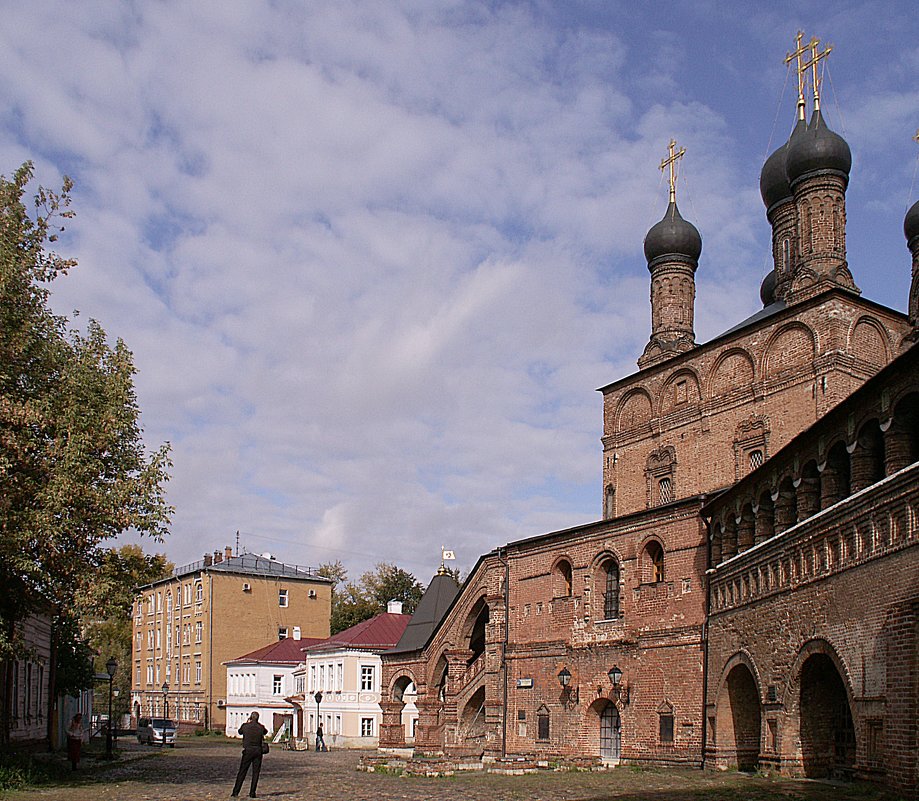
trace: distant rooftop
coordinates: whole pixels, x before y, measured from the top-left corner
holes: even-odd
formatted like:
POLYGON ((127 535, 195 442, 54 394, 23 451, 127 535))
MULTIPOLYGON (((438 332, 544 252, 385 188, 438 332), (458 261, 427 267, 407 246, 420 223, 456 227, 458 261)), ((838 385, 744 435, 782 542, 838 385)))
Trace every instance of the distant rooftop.
POLYGON ((386 612, 364 621, 304 649, 311 651, 318 651, 334 649, 352 649, 383 650, 392 648, 400 639, 411 619, 411 615, 386 612))
POLYGON ((271 643, 247 654, 228 661, 224 664, 247 663, 276 663, 297 664, 304 660, 302 650, 306 647, 323 642, 323 638, 304 638, 298 639, 289 637, 271 643))
MULTIPOLYGON (((332 579, 319 575, 317 568, 283 563, 268 555, 246 554, 235 556, 223 556, 218 552, 214 552, 219 555, 215 558, 208 554, 204 559, 176 568, 172 571, 171 579, 205 571, 259 576, 282 577, 311 580, 324 583, 335 583, 332 579)), ((162 579, 147 586, 160 583, 170 579, 162 579)))

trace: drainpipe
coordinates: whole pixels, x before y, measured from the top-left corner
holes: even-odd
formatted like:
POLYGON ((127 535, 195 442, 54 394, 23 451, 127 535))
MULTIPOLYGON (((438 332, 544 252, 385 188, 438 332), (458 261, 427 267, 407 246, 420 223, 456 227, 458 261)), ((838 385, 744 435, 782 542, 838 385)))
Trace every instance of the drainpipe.
POLYGON ((704 526, 706 541, 706 563, 709 567, 702 576, 705 583, 705 610, 702 631, 703 677, 701 743, 701 768, 706 768, 707 731, 708 725, 707 710, 708 675, 708 632, 711 609, 711 578, 713 571, 712 561, 711 528, 710 521, 705 521, 704 526))
POLYGON ((213 695, 213 612, 214 608, 213 587, 213 576, 208 572, 208 599, 209 609, 208 613, 209 623, 208 647, 209 652, 208 659, 208 687, 207 698, 205 708, 205 730, 210 731, 212 719, 211 712, 211 707, 213 695))
POLYGON ((502 651, 503 700, 502 707, 502 759, 507 756, 506 746, 507 732, 508 672, 506 653, 509 639, 509 562, 507 558, 507 551, 506 546, 497 550, 498 557, 504 566, 504 606, 505 624, 502 651))

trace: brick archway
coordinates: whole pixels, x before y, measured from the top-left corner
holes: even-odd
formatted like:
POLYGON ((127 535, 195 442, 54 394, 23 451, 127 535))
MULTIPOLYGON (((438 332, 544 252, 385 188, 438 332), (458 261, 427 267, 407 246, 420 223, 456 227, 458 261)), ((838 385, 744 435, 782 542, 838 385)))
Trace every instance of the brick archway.
POLYGON ((714 739, 717 763, 721 766, 734 767, 740 770, 753 770, 758 766, 761 743, 762 711, 758 686, 753 670, 745 659, 736 658, 729 663, 717 697, 714 739))

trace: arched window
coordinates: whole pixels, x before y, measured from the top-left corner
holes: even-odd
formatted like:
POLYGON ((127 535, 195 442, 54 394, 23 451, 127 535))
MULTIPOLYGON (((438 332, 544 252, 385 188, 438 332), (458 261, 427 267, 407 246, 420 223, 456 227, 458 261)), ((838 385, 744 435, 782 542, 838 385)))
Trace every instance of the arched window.
POLYGON ((609 620, 618 618, 620 614, 619 601, 619 583, 620 577, 619 566, 613 559, 609 559, 603 566, 603 572, 605 576, 604 599, 604 619, 609 620))
POLYGON ((646 581, 650 583, 656 583, 664 580, 664 550, 660 543, 656 541, 650 541, 645 549, 646 573, 646 581))
POLYGON ((557 579, 557 592, 560 597, 569 597, 572 593, 572 565, 566 560, 561 560, 556 567, 557 579))
POLYGON ((550 716, 548 708, 543 703, 537 711, 537 740, 546 741, 550 739, 550 716))

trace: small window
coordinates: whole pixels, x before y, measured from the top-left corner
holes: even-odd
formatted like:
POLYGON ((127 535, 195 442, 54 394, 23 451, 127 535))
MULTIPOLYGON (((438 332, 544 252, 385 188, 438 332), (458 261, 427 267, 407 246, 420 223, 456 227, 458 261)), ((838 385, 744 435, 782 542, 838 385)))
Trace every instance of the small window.
POLYGON ((372 691, 374 688, 374 667, 371 665, 361 665, 361 691, 372 691))
POLYGON ((665 477, 660 480, 658 486, 660 503, 664 504, 672 502, 674 499, 673 483, 670 477, 665 477))
POLYGON ((199 581, 195 586, 195 601, 200 603, 203 599, 203 586, 199 581))
POLYGON ((676 382, 675 393, 675 404, 681 404, 686 403, 688 399, 688 395, 687 380, 681 380, 676 382))
POLYGON ((672 713, 661 713, 659 720, 660 744, 673 744, 674 740, 674 717, 672 713))
POLYGON ((283 640, 288 638, 288 627, 278 627, 278 640, 283 640))
POLYGON ((660 543, 653 541, 646 546, 645 552, 647 564, 647 581, 650 583, 657 583, 664 580, 664 553, 663 548, 660 543))
POLYGON ((374 718, 370 717, 361 718, 361 737, 370 737, 374 736, 374 718))
POLYGON ((604 619, 609 620, 619 618, 619 583, 620 577, 618 564, 614 560, 610 559, 604 565, 603 571, 605 575, 604 604, 604 619))
POLYGON ((604 519, 613 519, 616 515, 616 510, 615 487, 609 484, 606 489, 604 504, 604 519))
POLYGON ((545 741, 550 739, 550 717, 548 709, 544 706, 541 706, 537 713, 537 739, 545 741))
POLYGON ((279 589, 279 607, 288 607, 288 589, 279 589))
POLYGON ((559 579, 557 587, 561 597, 570 597, 572 593, 572 565, 566 560, 562 560, 557 566, 557 572, 559 579))
POLYGON ((272 691, 274 695, 282 695, 282 676, 275 674, 273 676, 272 691))

